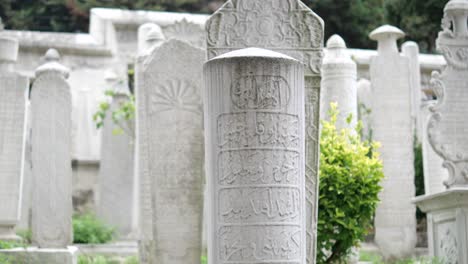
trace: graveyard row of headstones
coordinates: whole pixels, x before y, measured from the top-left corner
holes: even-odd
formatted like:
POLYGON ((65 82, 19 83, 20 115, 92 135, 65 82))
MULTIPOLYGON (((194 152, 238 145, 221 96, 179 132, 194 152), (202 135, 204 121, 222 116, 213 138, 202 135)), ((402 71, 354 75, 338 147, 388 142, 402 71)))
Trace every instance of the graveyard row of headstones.
MULTIPOLYGON (((396 41, 405 34, 393 26, 382 26, 371 33, 370 38, 378 42, 378 55, 371 60, 370 79, 357 81, 356 65, 347 52, 344 40, 335 35, 328 40, 326 53, 323 49, 324 22, 299 0, 277 1, 231 0, 206 21, 207 51, 180 40, 166 39, 159 26, 146 23, 139 28, 138 57, 135 70, 136 121, 125 123, 127 130, 134 131, 136 142, 130 135, 112 136, 115 126, 109 116, 105 122, 101 175, 113 175, 99 178, 98 215, 117 226, 121 234, 139 241, 140 263, 199 263, 205 231, 209 263, 315 263, 317 229, 319 119, 326 119, 330 102, 337 102, 341 111, 337 124, 338 128, 354 127, 359 117, 364 123, 363 138, 380 141, 385 178, 375 221, 375 241, 385 258, 401 258, 412 254, 416 244, 416 233, 413 149, 415 139, 423 144, 426 196, 415 200, 422 209, 429 212, 429 248, 431 255, 446 259, 450 263, 468 263, 467 246, 468 215, 466 168, 468 143, 464 103, 467 98, 468 0, 452 0, 447 5, 438 44, 449 65, 442 75, 435 72, 432 84, 439 101, 422 103, 417 44, 405 42, 400 55, 396 41), (121 194, 137 198, 137 204, 121 194), (128 179, 133 170, 137 177, 128 179), (136 215, 137 220, 128 218, 130 214, 136 215)), ((60 63, 60 56, 56 50, 48 50, 44 57, 44 64, 37 68, 30 94, 28 80, 15 72, 14 65, 18 52, 18 41, 0 36, 0 154, 0 239, 16 239, 15 229, 20 217, 24 186, 31 185, 32 239, 36 249, 29 252, 43 258, 40 263, 72 263, 77 250, 72 246, 71 156, 71 92, 67 81, 68 69, 60 63), (26 142, 30 142, 32 176, 28 184, 23 178, 26 142)), ((130 92, 111 72, 104 78, 114 91, 111 110, 129 98, 130 92)))

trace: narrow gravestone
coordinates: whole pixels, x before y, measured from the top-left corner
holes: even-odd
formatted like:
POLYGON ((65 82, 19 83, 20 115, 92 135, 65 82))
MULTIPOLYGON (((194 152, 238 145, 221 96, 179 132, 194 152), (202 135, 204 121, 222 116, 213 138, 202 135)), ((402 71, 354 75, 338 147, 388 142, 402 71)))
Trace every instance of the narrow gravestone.
POLYGON ((385 179, 382 184, 384 189, 380 194, 381 202, 377 208, 375 220, 375 240, 383 256, 388 259, 393 258, 398 259, 409 256, 413 253, 416 242, 416 207, 410 202, 415 195, 414 178, 413 125, 411 115, 411 88, 408 58, 401 56, 398 51, 397 40, 405 35, 402 31, 394 27, 386 25, 374 30, 370 35, 371 39, 378 41, 378 55, 371 59, 372 102, 373 104, 371 117, 372 121, 373 139, 381 143, 380 153, 383 163, 385 179))
POLYGON ((200 263, 203 202, 203 120, 201 94, 202 90, 202 69, 205 58, 205 52, 183 41, 172 39, 153 49, 148 57, 140 58, 137 75, 137 85, 139 90, 137 95, 140 149, 144 146, 145 151, 140 153, 140 158, 146 160, 146 168, 139 167, 148 175, 148 182, 151 186, 152 228, 153 241, 142 255, 148 255, 148 250, 151 259, 144 263, 173 264, 200 263))
POLYGON ((256 48, 249 48, 231 52, 212 59, 205 66, 205 89, 204 101, 205 111, 206 170, 211 192, 208 197, 210 204, 208 262, 215 264, 240 263, 285 263, 306 264, 306 254, 305 155, 304 69, 299 61, 279 53, 256 48))
POLYGON ((407 41, 402 46, 402 54, 409 59, 410 67, 411 97, 411 115, 413 119, 413 122, 416 139, 421 142, 423 135, 422 136, 423 127, 421 113, 422 94, 421 83, 421 72, 419 60, 419 47, 417 43, 411 41, 407 41))
POLYGON ((72 199, 71 138, 71 95, 70 88, 66 80, 68 76, 68 69, 58 63, 60 56, 56 50, 50 49, 45 56, 46 63, 36 69, 36 76, 31 93, 32 135, 33 191, 32 220, 32 237, 33 243, 40 248, 64 248, 72 243, 72 199))
POLYGON ((327 42, 327 51, 323 60, 321 90, 321 119, 328 119, 328 116, 331 103, 338 103, 339 114, 336 125, 337 129, 348 128, 354 128, 357 123, 357 68, 356 64, 351 58, 346 49, 346 45, 343 39, 337 35, 333 35, 327 42), (351 117, 350 122, 348 122, 348 117, 351 117))
POLYGON ((442 73, 436 72, 432 74, 431 86, 437 97, 437 103, 430 107, 431 114, 427 127, 428 138, 434 150, 444 160, 444 166, 448 168, 449 178, 443 183, 448 187, 444 192, 418 197, 415 201, 422 210, 427 213, 429 250, 430 255, 435 257, 442 263, 468 263, 468 170, 468 117, 467 113, 468 95, 468 0, 450 0, 445 7, 442 27, 443 31, 439 33, 437 41, 437 48, 444 56, 447 61, 447 66, 442 73))
POLYGON ((207 50, 209 59, 227 52, 238 49, 252 47, 264 48, 285 54, 297 59, 305 64, 305 91, 306 125, 306 165, 307 241, 307 263, 315 263, 316 253, 316 232, 318 194, 319 132, 321 66, 323 45, 324 27, 323 20, 299 0, 229 0, 216 12, 210 17, 206 24, 207 38, 207 50))
POLYGON ((105 77, 108 90, 113 92, 109 110, 104 121, 100 168, 98 182, 98 208, 97 212, 99 217, 108 224, 116 228, 117 234, 119 239, 128 239, 130 235, 133 235, 133 225, 132 225, 134 178, 133 179, 134 145, 134 120, 122 121, 117 124, 113 122, 112 112, 120 109, 122 105, 129 100, 130 91, 125 83, 119 80, 113 71, 109 71, 105 77))
POLYGON ((135 66, 136 78, 135 86, 136 108, 137 113, 135 127, 136 134, 135 149, 135 171, 137 182, 135 183, 138 188, 134 193, 139 195, 134 197, 137 201, 138 208, 139 238, 139 243, 138 241, 140 262, 143 264, 153 263, 155 254, 154 250, 152 213, 151 190, 151 177, 149 169, 149 154, 147 141, 145 141, 149 131, 145 129, 146 125, 146 110, 140 111, 147 108, 145 99, 146 92, 140 84, 138 77, 144 66, 142 62, 146 60, 147 56, 151 53, 151 50, 161 45, 165 38, 161 31, 160 27, 152 23, 141 25, 138 31, 138 44, 139 48, 138 52, 139 56, 135 66))
POLYGON ((363 140, 372 140, 372 127, 371 123, 372 103, 372 89, 371 82, 366 79, 360 79, 357 84, 357 93, 358 103, 357 108, 359 120, 362 122, 362 130, 361 135, 363 140))
POLYGON ((16 235, 14 230, 20 219, 20 215, 22 200, 23 166, 25 149, 26 117, 26 110, 27 94, 29 83, 27 78, 15 73, 14 66, 18 53, 18 41, 14 39, 2 36, 2 30, 0 27, 0 132, 0 234, 0 240, 15 240, 20 239, 16 235))
MULTIPOLYGON (((422 133, 421 144, 422 144, 423 164, 425 193, 425 195, 433 194, 441 192, 445 190, 444 182, 448 179, 448 170, 443 167, 443 159, 435 152, 430 144, 429 139, 427 133, 422 133)), ((427 127, 429 119, 432 113, 431 114, 430 108, 438 102, 432 100, 421 103, 421 107, 422 131, 427 131, 427 127)))

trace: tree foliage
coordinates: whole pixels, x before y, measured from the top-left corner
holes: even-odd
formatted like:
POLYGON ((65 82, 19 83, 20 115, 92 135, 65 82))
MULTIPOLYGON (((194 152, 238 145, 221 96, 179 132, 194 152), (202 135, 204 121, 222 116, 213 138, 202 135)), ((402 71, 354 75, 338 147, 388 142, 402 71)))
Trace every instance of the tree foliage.
POLYGON ((378 195, 381 190, 380 182, 383 178, 383 166, 377 152, 378 144, 373 142, 361 141, 359 134, 359 127, 356 132, 349 129, 337 130, 335 125, 338 113, 337 104, 332 104, 330 109, 330 121, 322 120, 322 129, 320 143, 320 172, 317 246, 318 244, 317 263, 339 263, 344 262, 352 247, 357 245, 364 237, 372 226, 374 214, 379 200, 378 195))

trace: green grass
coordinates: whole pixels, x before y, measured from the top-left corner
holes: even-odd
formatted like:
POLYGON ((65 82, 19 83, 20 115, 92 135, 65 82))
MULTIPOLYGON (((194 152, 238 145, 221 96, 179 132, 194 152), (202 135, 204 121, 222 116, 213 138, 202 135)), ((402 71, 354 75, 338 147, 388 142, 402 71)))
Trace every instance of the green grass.
MULTIPOLYGON (((82 215, 77 215, 73 216, 73 229, 74 243, 81 244, 102 244, 107 243, 113 240, 115 233, 115 228, 107 226, 106 224, 92 214, 86 214, 82 215)), ((99 262, 96 263, 99 264, 99 262)))
POLYGON ((392 262, 384 262, 383 258, 378 254, 374 253, 365 252, 361 252, 360 255, 360 261, 364 261, 369 262, 373 264, 442 264, 444 263, 439 260, 435 258, 422 257, 418 258, 407 259, 394 261, 392 262))
MULTIPOLYGON (((120 264, 121 262, 117 259, 112 257, 99 255, 95 256, 85 255, 79 255, 78 258, 78 264, 120 264)), ((123 263, 126 264, 139 264, 138 258, 135 256, 130 256, 125 259, 123 263)))

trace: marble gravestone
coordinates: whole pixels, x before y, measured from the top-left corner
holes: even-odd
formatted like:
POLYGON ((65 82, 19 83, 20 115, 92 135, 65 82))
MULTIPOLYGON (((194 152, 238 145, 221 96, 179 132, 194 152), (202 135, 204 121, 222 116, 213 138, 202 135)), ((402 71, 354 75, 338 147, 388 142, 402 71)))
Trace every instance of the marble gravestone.
POLYGON ((144 66, 142 62, 146 60, 151 51, 159 46, 164 42, 165 38, 159 26, 152 23, 147 23, 139 27, 138 32, 138 57, 135 66, 136 77, 135 84, 136 111, 135 134, 135 157, 134 164, 135 168, 134 173, 137 175, 135 183, 135 194, 134 198, 138 207, 137 218, 139 237, 138 242, 140 262, 143 264, 153 263, 155 254, 154 249, 152 215, 151 189, 152 190, 151 178, 148 167, 149 158, 148 146, 146 142, 140 140, 147 137, 148 130, 141 129, 146 126, 145 112, 139 111, 146 108, 144 99, 147 93, 140 84, 139 74, 144 66))
MULTIPOLYGON (((443 167, 443 160, 433 149, 430 143, 427 133, 422 133, 421 142, 422 146, 423 164, 425 193, 425 195, 433 194, 441 192, 445 190, 444 182, 448 179, 448 170, 443 167)), ((434 106, 438 102, 434 100, 422 102, 421 107, 421 115, 422 131, 427 131, 427 127, 429 119, 432 113, 431 114, 430 108, 434 106)))
POLYGON ((207 38, 207 50, 209 59, 227 52, 238 49, 252 47, 264 48, 288 55, 306 64, 305 71, 306 147, 306 160, 307 244, 307 264, 315 263, 316 253, 316 228, 318 195, 319 131, 321 66, 323 45, 324 27, 323 20, 299 0, 229 0, 209 18, 206 24, 207 38))
POLYGON ((321 119, 329 119, 329 111, 331 103, 337 103, 339 112, 336 125, 337 129, 349 128, 354 129, 357 124, 357 68, 356 64, 351 58, 346 49, 346 45, 343 39, 337 35, 333 35, 327 42, 327 52, 323 60, 322 71, 321 94, 321 119), (351 116, 350 122, 346 119, 351 116))
POLYGON ((434 72, 431 81, 431 85, 437 97, 437 103, 429 108, 431 112, 427 126, 427 133, 429 141, 434 150, 443 160, 443 165, 448 169, 449 177, 444 183, 448 189, 442 192, 426 195, 415 200, 421 210, 427 213, 429 251, 430 255, 438 258, 442 263, 455 264, 468 263, 468 180, 467 176, 468 160, 468 112, 466 107, 468 100, 468 0, 450 0, 445 7, 442 27, 443 31, 439 33, 437 41, 437 48, 444 56, 447 62, 447 66, 442 73, 434 72))
POLYGON ((357 107, 358 117, 362 124, 362 129, 361 136, 363 140, 372 140, 372 127, 371 123, 372 103, 372 89, 371 82, 366 79, 360 79, 357 83, 357 97, 358 103, 357 107))
POLYGON ((414 129, 417 141, 421 142, 423 136, 422 133, 423 124, 422 123, 421 110, 422 96, 423 92, 421 88, 421 72, 419 58, 419 48, 418 44, 412 41, 406 41, 402 46, 402 55, 407 57, 409 59, 410 67, 411 96, 411 114, 413 121, 414 129))
POLYGON ((202 240, 203 192, 203 120, 201 95, 202 91, 202 69, 205 58, 205 51, 180 40, 172 39, 152 50, 148 57, 141 57, 138 62, 137 81, 138 127, 140 151, 140 158, 147 167, 139 167, 140 171, 147 174, 148 182, 151 186, 152 230, 153 239, 146 250, 142 255, 143 263, 174 264, 200 263, 202 240), (150 259, 144 259, 148 254, 150 259))
POLYGON ((36 78, 32 87, 31 94, 32 130, 33 197, 32 212, 32 243, 40 248, 64 248, 72 243, 72 190, 71 147, 71 95, 70 88, 66 80, 69 73, 68 69, 59 63, 60 56, 56 50, 50 48, 45 55, 46 63, 36 69, 36 78))
POLYGON ((21 76, 14 71, 14 63, 16 62, 18 54, 18 41, 2 35, 1 19, 0 21, 0 202, 0 240, 19 240, 15 233, 15 226, 19 223, 22 199, 23 172, 25 149, 26 125, 26 108, 29 83, 28 78, 21 76))
POLYGON ((115 124, 112 117, 112 112, 120 108, 122 104, 129 100, 130 91, 125 83, 119 80, 113 71, 108 71, 105 77, 108 88, 114 93, 110 101, 110 107, 108 112, 104 121, 101 158, 98 182, 98 203, 97 214, 105 223, 116 228, 118 239, 127 239, 134 235, 132 214, 134 202, 133 203, 134 180, 133 176, 134 148, 134 120, 122 121, 118 124, 115 124))
POLYGON ((382 183, 383 189, 379 197, 381 201, 377 209, 375 219, 375 242, 379 246, 381 254, 387 259, 400 259, 411 255, 416 245, 416 208, 411 201, 415 194, 414 179, 413 125, 411 115, 411 88, 408 58, 399 54, 396 40, 405 36, 401 30, 392 26, 385 25, 370 33, 370 38, 378 42, 378 55, 371 59, 370 70, 372 86, 372 111, 371 116, 373 139, 381 143, 380 150, 385 178, 382 183))
POLYGON ((306 243, 305 162, 305 122, 303 65, 298 61, 288 56, 268 50, 253 48, 247 48, 230 52, 214 58, 205 64, 205 96, 204 94, 206 172, 210 191, 209 196, 210 215, 208 221, 208 260, 210 264, 245 263, 283 263, 306 264, 306 243))

